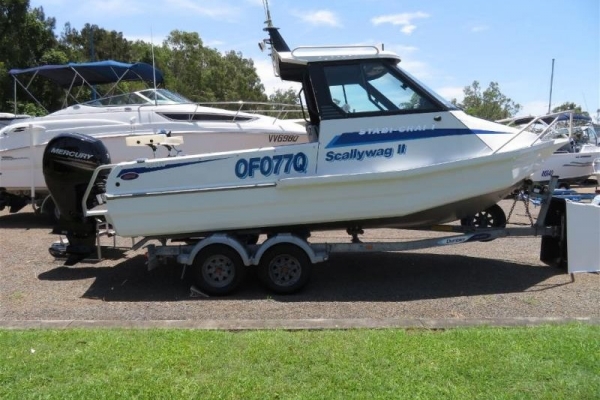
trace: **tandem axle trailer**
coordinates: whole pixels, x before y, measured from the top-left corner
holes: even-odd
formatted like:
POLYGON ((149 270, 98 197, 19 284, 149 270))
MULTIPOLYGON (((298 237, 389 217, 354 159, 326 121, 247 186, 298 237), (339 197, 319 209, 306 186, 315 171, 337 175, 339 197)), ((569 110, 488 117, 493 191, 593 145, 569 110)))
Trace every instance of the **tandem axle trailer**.
MULTIPOLYGON (((394 242, 361 242, 358 236, 362 230, 347 231, 352 237, 351 243, 309 243, 307 233, 282 233, 269 236, 263 243, 258 243, 258 236, 247 232, 237 233, 219 233, 195 238, 185 234, 181 237, 146 237, 133 244, 132 250, 147 249, 149 271, 173 259, 184 266, 182 276, 191 276, 194 283, 203 293, 210 295, 226 295, 235 290, 243 280, 249 267, 256 266, 259 278, 273 292, 281 294, 293 293, 305 286, 309 279, 313 265, 328 260, 331 254, 340 253, 396 252, 423 249, 474 242, 484 242, 506 237, 521 237, 542 236, 540 255, 541 262, 566 269, 568 261, 566 199, 551 196, 557 181, 553 179, 547 192, 541 195, 533 195, 539 200, 540 208, 537 220, 529 226, 508 227, 504 226, 484 227, 466 223, 462 225, 436 225, 423 230, 429 231, 455 233, 455 235, 421 240, 394 242)), ((54 256, 63 256, 66 243, 62 241, 53 245, 50 250, 54 256)), ((530 197, 515 198, 515 203, 520 200, 524 201, 529 216, 528 206, 530 197)), ((496 219, 506 223, 506 217, 498 218, 496 204, 494 211, 496 219)), ((98 240, 98 258, 101 258, 100 245, 98 240)))

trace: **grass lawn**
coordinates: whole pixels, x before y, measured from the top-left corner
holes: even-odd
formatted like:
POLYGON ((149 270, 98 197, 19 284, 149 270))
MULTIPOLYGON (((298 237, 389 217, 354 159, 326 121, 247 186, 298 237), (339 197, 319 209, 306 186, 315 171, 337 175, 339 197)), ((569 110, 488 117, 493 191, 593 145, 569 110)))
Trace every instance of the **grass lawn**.
POLYGON ((425 330, 269 331, 129 330, 125 329, 67 330, 0 330, 0 399, 54 398, 67 399, 387 399, 600 399, 600 326, 574 324, 525 328, 467 328, 435 331, 425 330))

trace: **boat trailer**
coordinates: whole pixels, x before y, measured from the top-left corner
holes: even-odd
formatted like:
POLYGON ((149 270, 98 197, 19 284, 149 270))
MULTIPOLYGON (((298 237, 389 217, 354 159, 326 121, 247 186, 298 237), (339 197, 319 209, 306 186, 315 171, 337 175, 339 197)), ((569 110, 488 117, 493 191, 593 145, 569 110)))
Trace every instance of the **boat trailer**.
MULTIPOLYGON (((515 197, 511 212, 519 200, 524 202, 531 225, 510 227, 483 227, 464 225, 437 225, 421 230, 452 233, 457 235, 410 241, 394 242, 362 242, 358 236, 362 230, 347 231, 353 237, 349 243, 309 243, 309 233, 281 233, 270 236, 262 243, 258 244, 258 236, 247 231, 238 233, 217 233, 202 237, 194 237, 188 234, 177 237, 145 237, 136 242, 132 239, 131 250, 135 251, 146 248, 149 271, 172 259, 183 265, 182 277, 191 276, 193 282, 200 292, 209 295, 226 295, 235 290, 243 280, 249 266, 256 266, 259 278, 266 287, 277 294, 288 294, 300 290, 308 282, 313 264, 327 261, 332 253, 344 253, 394 252, 416 250, 474 242, 484 242, 506 237, 522 237, 541 236, 540 260, 546 264, 564 269, 568 268, 568 248, 567 209, 565 196, 551 196, 558 182, 556 176, 550 182, 549 190, 542 194, 521 194, 515 197), (529 212, 529 203, 534 201, 541 206, 535 224, 529 212)), ((115 236, 106 222, 98 220, 97 229, 97 260, 102 260, 100 236, 115 236)), ((56 258, 66 257, 67 242, 62 238, 50 247, 49 252, 56 258)), ((117 244, 113 237, 113 248, 117 244)), ((600 217, 600 206, 597 213, 600 217)))

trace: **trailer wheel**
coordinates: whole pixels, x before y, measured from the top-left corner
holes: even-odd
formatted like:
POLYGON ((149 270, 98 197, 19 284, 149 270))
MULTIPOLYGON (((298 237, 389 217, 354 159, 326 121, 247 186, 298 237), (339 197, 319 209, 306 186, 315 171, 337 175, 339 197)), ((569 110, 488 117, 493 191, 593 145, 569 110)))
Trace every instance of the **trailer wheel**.
POLYGON ((245 267, 240 256, 235 250, 230 247, 225 245, 215 244, 207 247, 200 252, 194 259, 192 271, 194 281, 199 288, 208 294, 215 295, 225 295, 230 293, 236 289, 242 281, 246 271, 245 267))
POLYGON ((542 236, 540 252, 540 260, 549 266, 564 270, 568 270, 568 258, 566 252, 566 247, 564 243, 561 243, 561 238, 543 235, 545 236, 542 236))
POLYGON ((492 206, 471 216, 461 219, 461 226, 470 226, 480 228, 502 227, 506 227, 506 216, 502 208, 497 204, 492 206))
POLYGON ((568 270, 568 251, 567 240, 566 217, 566 208, 564 200, 552 198, 550 208, 552 212, 548 212, 545 222, 550 225, 560 227, 560 235, 556 237, 547 235, 542 236, 540 252, 540 260, 550 266, 565 270, 568 270))
POLYGON ((291 294, 301 289, 308 282, 312 266, 312 264, 304 250, 295 245, 289 244, 278 244, 267 250, 261 259, 258 269, 258 275, 260 280, 271 290, 280 294, 291 294))
POLYGON ((567 244, 567 222, 563 214, 561 217, 560 233, 559 237, 544 235, 542 237, 542 244, 540 248, 540 261, 550 266, 565 270, 569 270, 569 256, 567 244))

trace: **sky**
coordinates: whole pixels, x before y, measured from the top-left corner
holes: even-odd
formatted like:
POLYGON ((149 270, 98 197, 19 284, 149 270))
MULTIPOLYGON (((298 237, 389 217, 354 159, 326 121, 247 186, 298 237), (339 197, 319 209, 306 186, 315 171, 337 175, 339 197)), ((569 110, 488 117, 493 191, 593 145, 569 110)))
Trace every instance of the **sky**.
MULTIPOLYGON (((568 101, 576 103, 595 118, 600 109, 600 0, 426 0, 422 1, 382 0, 269 0, 271 17, 290 47, 330 45, 376 45, 399 54, 402 60, 399 65, 445 98, 462 100, 464 87, 478 81, 484 90, 492 82, 497 82, 502 93, 523 107, 518 115, 543 114, 547 113, 552 86, 551 108, 568 101), (554 58, 554 78, 551 86, 552 62, 554 58)), ((261 0, 31 0, 31 7, 43 7, 46 16, 56 18, 56 32, 59 36, 66 22, 79 31, 87 23, 122 33, 128 40, 142 40, 159 44, 174 30, 197 32, 205 45, 223 52, 233 50, 253 60, 267 93, 293 86, 274 77, 268 54, 259 52, 258 42, 265 38, 264 25, 265 15, 261 0)))

